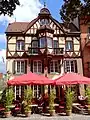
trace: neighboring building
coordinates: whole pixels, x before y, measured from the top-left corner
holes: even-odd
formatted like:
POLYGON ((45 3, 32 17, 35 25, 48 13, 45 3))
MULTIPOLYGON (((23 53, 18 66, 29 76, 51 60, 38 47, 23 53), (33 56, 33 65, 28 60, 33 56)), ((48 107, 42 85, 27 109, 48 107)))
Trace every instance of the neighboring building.
MULTIPOLYGON (((60 23, 51 16, 50 12, 47 8, 43 8, 35 19, 30 22, 18 22, 10 23, 7 28, 6 32, 7 40, 7 56, 6 54, 7 62, 7 71, 9 71, 14 75, 19 75, 30 72, 31 71, 40 74, 42 74, 51 78, 55 75, 61 75, 65 72, 76 72, 80 74, 83 74, 82 64, 82 60, 80 42, 80 33, 78 28, 72 23, 71 22, 68 28, 62 23, 60 23)), ((34 86, 33 88, 35 96, 37 96, 39 95, 42 88, 39 86, 34 86)), ((57 94, 60 93, 60 92, 57 86, 56 88, 57 92, 57 94)), ((19 88, 21 87, 17 87, 17 93, 15 94, 19 94, 19 88)))
POLYGON ((82 51, 83 63, 83 72, 84 76, 89 77, 90 77, 90 24, 89 20, 90 22, 90 17, 83 17, 85 18, 81 18, 80 23, 81 37, 81 47, 82 51))

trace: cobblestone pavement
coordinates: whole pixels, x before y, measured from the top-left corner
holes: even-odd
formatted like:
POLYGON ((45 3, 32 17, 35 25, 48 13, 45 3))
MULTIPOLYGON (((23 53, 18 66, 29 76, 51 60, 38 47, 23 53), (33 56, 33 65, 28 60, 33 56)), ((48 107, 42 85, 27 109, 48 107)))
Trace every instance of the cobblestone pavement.
POLYGON ((59 115, 51 116, 45 116, 37 114, 34 114, 29 117, 21 116, 23 117, 20 116, 16 117, 12 117, 12 116, 9 118, 0 118, 0 120, 90 120, 90 115, 83 115, 77 114, 73 114, 70 116, 63 116, 59 115))

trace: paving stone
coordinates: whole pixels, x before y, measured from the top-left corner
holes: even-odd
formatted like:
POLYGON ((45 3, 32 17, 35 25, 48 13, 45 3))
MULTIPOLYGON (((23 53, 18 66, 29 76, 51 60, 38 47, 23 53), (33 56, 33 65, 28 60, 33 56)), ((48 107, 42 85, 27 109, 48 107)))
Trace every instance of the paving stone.
POLYGON ((10 118, 0 118, 0 120, 90 120, 90 115, 83 115, 77 114, 73 114, 70 116, 63 116, 59 115, 51 116, 45 116, 37 114, 34 114, 29 117, 21 116, 23 117, 18 116, 20 117, 15 117, 11 116, 10 118))

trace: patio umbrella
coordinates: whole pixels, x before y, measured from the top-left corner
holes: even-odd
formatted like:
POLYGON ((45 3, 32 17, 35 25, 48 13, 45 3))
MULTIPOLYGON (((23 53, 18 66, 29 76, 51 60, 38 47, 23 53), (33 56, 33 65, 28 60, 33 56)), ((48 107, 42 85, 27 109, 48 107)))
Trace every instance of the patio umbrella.
POLYGON ((84 76, 77 73, 67 73, 62 76, 56 79, 55 80, 56 85, 64 85, 77 84, 90 84, 90 78, 84 77, 84 76))
POLYGON ((8 81, 7 83, 10 87, 10 85, 16 86, 14 85, 31 85, 29 84, 36 85, 45 85, 54 84, 54 81, 49 79, 49 78, 42 76, 44 75, 39 75, 31 72, 30 73, 21 75, 22 76, 18 76, 13 79, 8 81))

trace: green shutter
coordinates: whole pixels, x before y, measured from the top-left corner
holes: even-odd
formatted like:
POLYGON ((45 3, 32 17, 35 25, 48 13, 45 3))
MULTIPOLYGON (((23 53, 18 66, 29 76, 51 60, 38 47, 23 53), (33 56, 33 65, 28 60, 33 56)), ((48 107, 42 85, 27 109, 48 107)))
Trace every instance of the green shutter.
POLYGON ((33 60, 31 60, 30 64, 31 68, 31 72, 33 72, 33 60))
POLYGON ((44 60, 42 60, 42 73, 44 73, 44 60))
POLYGON ((75 60, 75 72, 78 73, 77 66, 77 60, 75 60))
POLYGON ((60 60, 58 60, 58 72, 61 73, 61 69, 60 60))
POLYGON ((27 60, 25 60, 25 73, 27 73, 27 60))
POLYGON ((15 60, 13 60, 12 67, 12 73, 15 74, 16 73, 15 68, 16 68, 15 64, 15 60))

